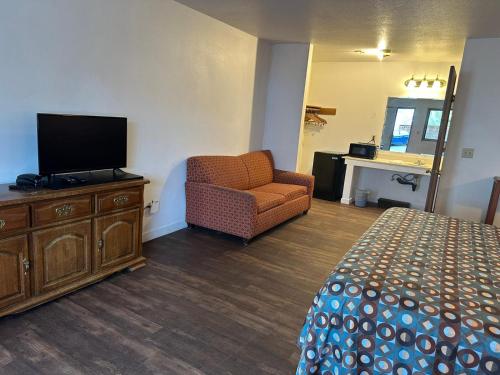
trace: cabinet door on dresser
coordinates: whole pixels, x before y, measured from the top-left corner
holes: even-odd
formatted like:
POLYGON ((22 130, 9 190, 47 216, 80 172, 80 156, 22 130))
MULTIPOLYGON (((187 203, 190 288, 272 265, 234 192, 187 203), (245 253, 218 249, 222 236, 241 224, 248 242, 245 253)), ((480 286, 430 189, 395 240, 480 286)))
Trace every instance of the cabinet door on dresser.
POLYGON ((91 248, 92 244, 91 233, 92 226, 90 219, 76 224, 70 224, 50 229, 39 231, 33 233, 33 243, 34 277, 35 293, 41 294, 58 288, 88 277, 91 273, 91 248))
POLYGON ((139 256, 139 247, 140 213, 139 209, 134 210, 95 219, 95 245, 96 253, 94 257, 94 265, 96 271, 114 267, 120 264, 131 260, 139 256))
POLYGON ((29 290, 29 279, 28 270, 29 266, 28 257, 28 244, 26 236, 18 237, 0 241, 0 309, 5 307, 22 301, 28 296, 29 290))

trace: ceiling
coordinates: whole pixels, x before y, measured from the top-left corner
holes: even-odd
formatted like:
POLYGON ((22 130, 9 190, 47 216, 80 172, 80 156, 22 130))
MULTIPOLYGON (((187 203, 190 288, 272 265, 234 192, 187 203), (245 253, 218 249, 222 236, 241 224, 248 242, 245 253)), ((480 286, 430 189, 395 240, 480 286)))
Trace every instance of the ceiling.
POLYGON ((365 48, 375 48, 381 42, 385 42, 394 54, 385 61, 411 61, 444 62, 461 60, 465 39, 469 37, 500 37, 500 0, 176 0, 176 1, 260 38, 283 42, 311 42, 315 44, 315 61, 377 61, 376 57, 356 54, 353 50, 365 48))

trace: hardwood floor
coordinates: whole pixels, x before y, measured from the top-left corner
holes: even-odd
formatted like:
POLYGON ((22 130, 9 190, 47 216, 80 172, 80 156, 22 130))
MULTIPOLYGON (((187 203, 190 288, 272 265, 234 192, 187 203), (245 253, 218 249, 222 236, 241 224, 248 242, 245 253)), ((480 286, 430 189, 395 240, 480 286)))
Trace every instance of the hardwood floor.
POLYGON ((148 259, 148 266, 133 273, 115 275, 109 279, 26 313, 0 319, 0 374, 293 374, 298 360, 298 352, 295 343, 308 308, 314 296, 332 269, 354 242, 372 223, 382 211, 375 208, 361 209, 329 202, 315 200, 308 215, 296 218, 254 240, 246 247, 236 238, 201 229, 183 230, 145 244, 144 254, 148 259))

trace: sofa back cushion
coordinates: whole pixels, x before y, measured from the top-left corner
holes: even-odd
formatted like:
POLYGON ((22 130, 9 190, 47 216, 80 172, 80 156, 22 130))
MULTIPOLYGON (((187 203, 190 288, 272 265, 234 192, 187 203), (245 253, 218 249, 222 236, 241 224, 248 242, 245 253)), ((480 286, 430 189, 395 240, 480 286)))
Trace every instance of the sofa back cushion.
POLYGON ((207 183, 231 188, 241 190, 245 190, 249 189, 249 178, 246 166, 240 157, 236 156, 198 156, 189 158, 187 162, 187 181, 194 182, 207 183))
POLYGON ((248 172, 249 182, 249 189, 268 184, 273 182, 273 175, 274 163, 272 155, 268 149, 264 151, 256 151, 241 155, 240 157, 246 167, 248 172))

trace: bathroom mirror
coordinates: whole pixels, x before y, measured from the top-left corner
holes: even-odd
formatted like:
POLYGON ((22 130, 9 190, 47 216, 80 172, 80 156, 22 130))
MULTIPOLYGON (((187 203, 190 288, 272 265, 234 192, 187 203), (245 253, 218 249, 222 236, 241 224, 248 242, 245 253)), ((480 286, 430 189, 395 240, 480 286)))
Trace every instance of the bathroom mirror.
MULTIPOLYGON (((388 97, 384 126, 382 132, 380 149, 388 151, 413 153, 420 154, 434 154, 441 121, 442 111, 444 100, 416 98, 404 98, 388 97)), ((452 115, 451 112, 446 139, 447 138, 452 115)))

